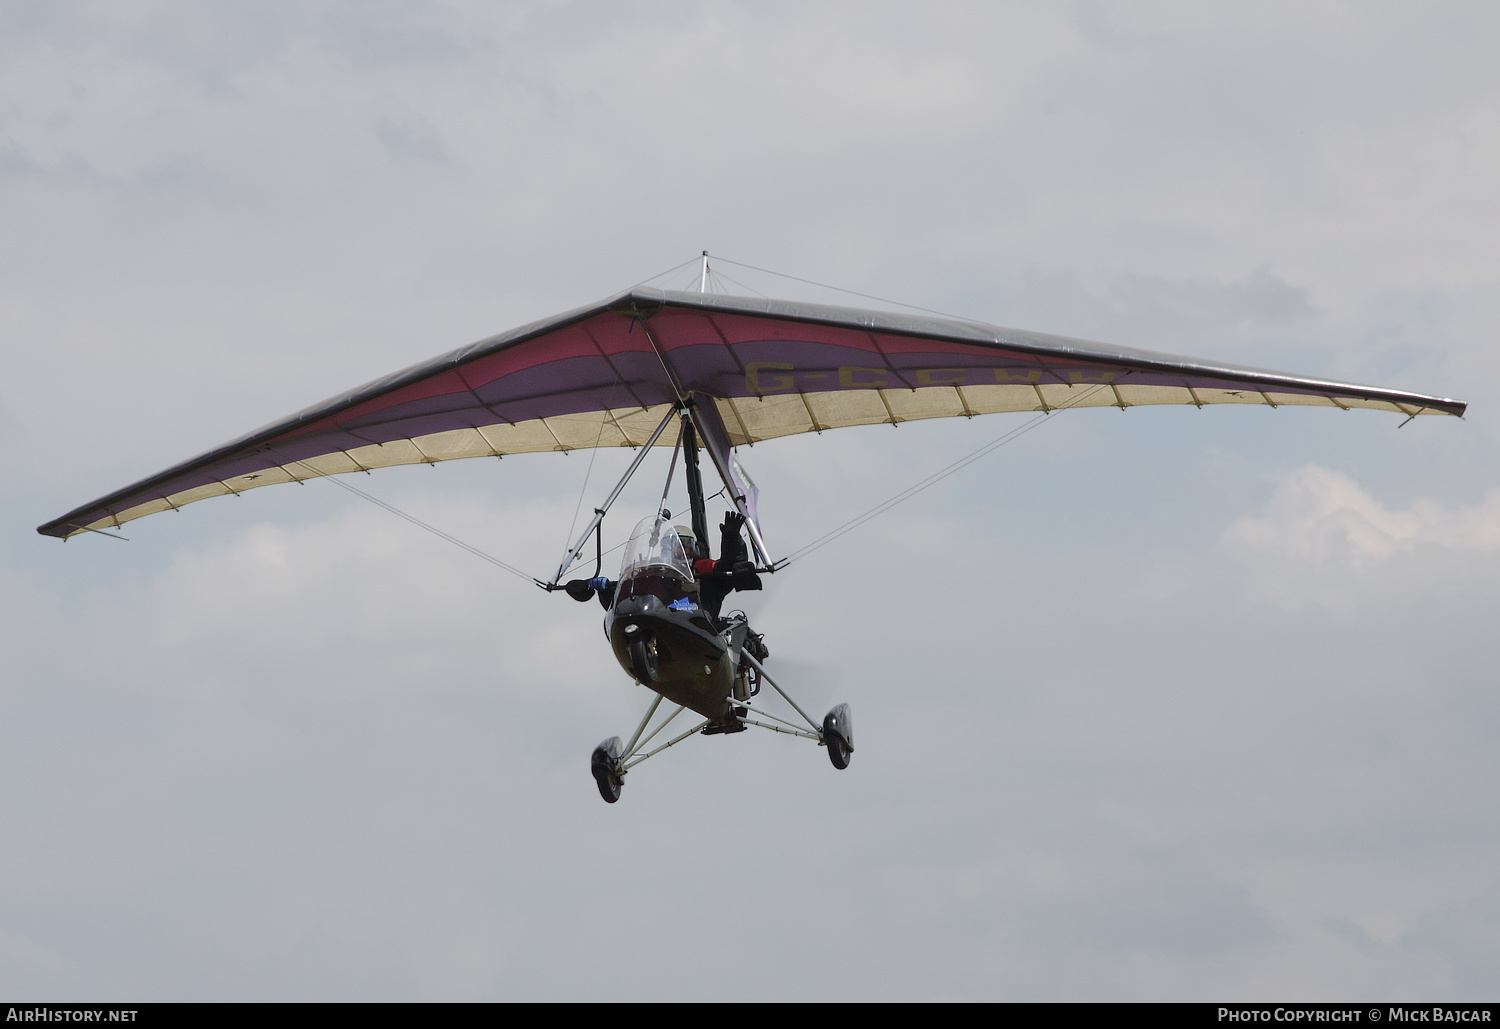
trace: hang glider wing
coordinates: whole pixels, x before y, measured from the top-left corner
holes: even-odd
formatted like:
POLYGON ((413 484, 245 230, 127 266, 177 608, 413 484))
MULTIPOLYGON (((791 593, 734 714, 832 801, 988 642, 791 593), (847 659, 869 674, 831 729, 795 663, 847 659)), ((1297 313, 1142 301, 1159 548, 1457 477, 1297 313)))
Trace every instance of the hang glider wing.
MULTIPOLYGON (((1223 403, 1371 408, 1404 414, 1464 414, 1460 401, 1259 370, 955 320, 791 302, 637 288, 618 297, 503 333, 351 390, 76 509, 37 530, 64 539, 200 500, 266 485, 394 465, 603 446, 640 446, 679 396, 694 396, 707 424, 704 441, 722 457, 726 448, 792 434, 856 425, 1003 412, 1048 411, 1076 407, 1223 403)), ((656 445, 674 445, 675 427, 656 445)))

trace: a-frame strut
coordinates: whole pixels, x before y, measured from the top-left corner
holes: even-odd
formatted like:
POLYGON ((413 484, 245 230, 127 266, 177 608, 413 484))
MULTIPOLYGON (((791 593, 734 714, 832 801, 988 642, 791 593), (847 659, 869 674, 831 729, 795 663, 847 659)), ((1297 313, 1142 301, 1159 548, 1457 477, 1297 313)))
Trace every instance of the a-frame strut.
MULTIPOLYGON (((711 556, 705 498, 699 458, 699 439, 705 437, 695 401, 689 398, 677 401, 651 435, 601 506, 594 509, 594 517, 566 553, 553 578, 548 583, 536 580, 538 585, 549 591, 561 588, 558 584, 581 551, 591 534, 595 533, 606 514, 640 466, 649 452, 674 418, 680 419, 678 444, 683 453, 686 484, 690 501, 692 528, 698 542, 699 552, 694 558, 711 556)), ((702 447, 708 454, 725 487, 726 494, 735 508, 744 518, 760 566, 755 571, 767 573, 776 571, 755 521, 751 516, 744 497, 740 492, 729 469, 715 447, 710 445, 702 447)))

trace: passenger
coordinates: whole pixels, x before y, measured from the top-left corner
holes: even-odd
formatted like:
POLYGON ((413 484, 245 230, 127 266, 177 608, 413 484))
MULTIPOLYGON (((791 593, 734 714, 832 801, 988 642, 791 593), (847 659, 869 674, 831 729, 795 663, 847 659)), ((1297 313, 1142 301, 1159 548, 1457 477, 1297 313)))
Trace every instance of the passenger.
POLYGON ((749 558, 749 551, 740 533, 746 520, 738 511, 731 511, 726 513, 721 529, 720 557, 716 562, 706 558, 696 561, 694 567, 700 582, 700 601, 712 620, 718 621, 724 599, 732 592, 743 590, 761 590, 762 583, 749 558))

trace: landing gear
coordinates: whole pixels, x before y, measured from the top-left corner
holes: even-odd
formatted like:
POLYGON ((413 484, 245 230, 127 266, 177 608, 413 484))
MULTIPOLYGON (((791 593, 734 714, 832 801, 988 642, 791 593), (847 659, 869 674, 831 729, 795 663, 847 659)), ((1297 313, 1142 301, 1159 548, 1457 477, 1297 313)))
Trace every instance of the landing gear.
MULTIPOLYGON (((839 769, 847 769, 853 749, 851 712, 847 704, 836 705, 825 717, 820 727, 769 675, 749 645, 752 640, 763 650, 758 638, 750 634, 741 651, 741 658, 754 673, 753 682, 749 675, 735 677, 720 713, 701 721, 652 749, 645 748, 687 708, 679 705, 647 732, 664 697, 658 693, 627 744, 618 737, 611 737, 594 749, 590 767, 602 797, 608 804, 619 801, 623 777, 634 766, 692 736, 737 733, 753 727, 800 737, 827 747, 831 762, 839 769), (803 720, 799 723, 769 711, 756 699, 761 682, 769 685, 803 720)), ((632 642, 632 659, 640 652, 632 642)))
POLYGON ((847 768, 853 751, 852 740, 852 720, 848 704, 839 704, 826 714, 823 723, 823 738, 831 762, 836 769, 842 770, 847 768))
MULTIPOLYGON (((741 656, 757 674, 759 679, 770 685, 804 720, 811 732, 791 722, 769 714, 758 707, 750 707, 748 714, 770 718, 783 724, 776 726, 740 716, 746 725, 755 725, 781 732, 788 732, 811 739, 826 747, 832 764, 838 769, 847 769, 854 748, 852 742, 852 718, 848 704, 839 704, 826 715, 820 728, 772 678, 752 651, 748 639, 741 656)), ((755 644, 763 649, 758 637, 753 637, 755 644)))
POLYGON ((601 797, 608 803, 616 803, 620 796, 623 783, 623 771, 619 768, 624 750, 620 737, 611 737, 600 744, 593 752, 591 762, 591 770, 597 784, 601 797))
POLYGON ((621 790, 623 776, 635 765, 699 732, 711 723, 705 719, 652 750, 642 753, 646 745, 666 728, 685 708, 679 705, 648 734, 646 730, 662 701, 662 696, 657 695, 629 742, 623 745, 618 737, 612 737, 595 748, 592 756, 591 769, 598 785, 601 796, 608 803, 617 803, 621 790))

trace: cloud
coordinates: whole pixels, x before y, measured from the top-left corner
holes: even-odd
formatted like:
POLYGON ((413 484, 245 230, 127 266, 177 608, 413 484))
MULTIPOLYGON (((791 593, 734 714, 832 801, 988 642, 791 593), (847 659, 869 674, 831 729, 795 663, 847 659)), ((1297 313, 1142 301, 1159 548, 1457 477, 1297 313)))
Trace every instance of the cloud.
POLYGON ((1466 994, 1481 995, 1489 988, 1490 974, 1500 960, 1500 892, 1493 889, 1480 896, 1465 898, 1463 902, 1427 914, 1415 928, 1400 939, 1402 947, 1417 952, 1434 952, 1442 958, 1450 970, 1452 986, 1466 994))
POLYGON ((1259 513, 1241 518, 1226 530, 1225 541, 1305 564, 1339 564, 1366 569, 1397 554, 1409 553, 1427 545, 1487 555, 1500 551, 1500 488, 1491 488, 1478 504, 1449 506, 1431 499, 1418 499, 1405 509, 1389 509, 1346 474, 1309 464, 1285 476, 1259 513))
POLYGON ((8 931, 0 925, 0 981, 14 989, 16 983, 25 983, 28 991, 34 996, 67 996, 70 982, 76 982, 80 969, 61 954, 32 940, 8 931))

